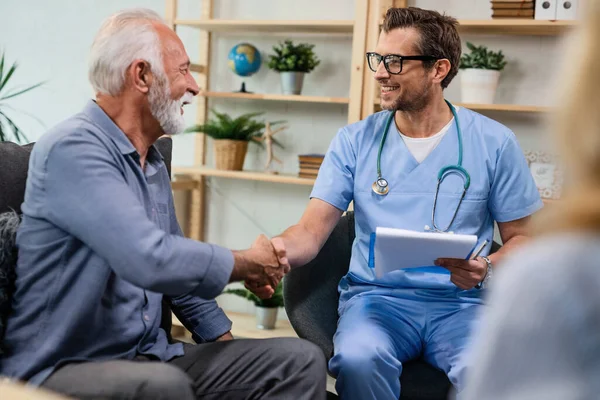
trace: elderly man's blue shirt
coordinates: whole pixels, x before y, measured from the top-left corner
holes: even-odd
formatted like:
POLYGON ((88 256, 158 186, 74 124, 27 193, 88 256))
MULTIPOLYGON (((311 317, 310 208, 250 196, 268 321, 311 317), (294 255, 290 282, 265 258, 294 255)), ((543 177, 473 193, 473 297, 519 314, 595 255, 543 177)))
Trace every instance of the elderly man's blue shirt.
POLYGON ((131 359, 138 354, 146 354, 164 361, 183 354, 182 344, 169 344, 164 330, 160 328, 163 294, 197 341, 211 341, 230 330, 231 322, 213 300, 228 282, 233 266, 233 255, 229 250, 183 237, 175 215, 169 176, 161 155, 154 146, 150 147, 144 170, 140 164, 139 155, 127 137, 94 101, 90 101, 82 112, 56 126, 36 143, 31 154, 23 211, 23 220, 17 236, 19 251, 16 286, 4 342, 6 353, 0 360, 0 374, 40 383, 64 362, 84 360, 131 359))

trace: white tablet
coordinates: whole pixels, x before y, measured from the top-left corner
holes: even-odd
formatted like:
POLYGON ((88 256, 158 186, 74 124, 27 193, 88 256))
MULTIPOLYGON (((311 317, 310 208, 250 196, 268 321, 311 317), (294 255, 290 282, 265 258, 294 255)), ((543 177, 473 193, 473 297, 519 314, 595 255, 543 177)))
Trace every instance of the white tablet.
POLYGON ((439 258, 451 258, 468 259, 477 244, 477 236, 449 233, 442 233, 422 232, 382 227, 378 227, 375 233, 371 238, 370 258, 369 263, 373 267, 378 278, 389 272, 400 269, 409 268, 434 266, 434 261, 439 258))

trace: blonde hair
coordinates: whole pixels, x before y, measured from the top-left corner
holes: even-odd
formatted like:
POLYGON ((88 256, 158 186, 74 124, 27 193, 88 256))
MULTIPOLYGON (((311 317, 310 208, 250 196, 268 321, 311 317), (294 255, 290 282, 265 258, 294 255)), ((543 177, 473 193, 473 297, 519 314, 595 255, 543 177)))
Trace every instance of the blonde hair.
POLYGON ((568 41, 568 50, 564 60, 564 65, 559 76, 560 94, 554 122, 556 142, 564 171, 566 175, 563 199, 557 204, 548 206, 548 213, 542 213, 537 229, 542 232, 587 230, 600 231, 600 76, 598 69, 600 62, 600 0, 586 0, 580 23, 568 41))

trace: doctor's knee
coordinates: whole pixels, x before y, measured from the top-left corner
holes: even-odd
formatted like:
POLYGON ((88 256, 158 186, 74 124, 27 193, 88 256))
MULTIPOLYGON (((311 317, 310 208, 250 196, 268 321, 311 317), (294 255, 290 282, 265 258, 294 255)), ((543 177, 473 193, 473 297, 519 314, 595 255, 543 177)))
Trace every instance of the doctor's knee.
POLYGON ((385 370, 385 365, 391 365, 390 361, 394 358, 385 348, 376 345, 364 346, 355 343, 353 346, 343 347, 336 352, 330 361, 329 366, 331 371, 334 376, 341 374, 351 377, 363 378, 368 377, 377 371, 385 370))

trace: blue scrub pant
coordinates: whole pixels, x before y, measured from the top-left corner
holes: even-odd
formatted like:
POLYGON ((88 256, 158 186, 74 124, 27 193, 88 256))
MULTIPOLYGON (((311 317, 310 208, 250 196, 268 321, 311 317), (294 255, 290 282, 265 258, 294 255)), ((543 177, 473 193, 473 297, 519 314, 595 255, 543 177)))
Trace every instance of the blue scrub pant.
POLYGON ((337 378, 336 390, 343 400, 359 399, 398 400, 401 391, 399 378, 402 372, 402 363, 423 355, 425 361, 445 372, 458 393, 463 389, 467 359, 466 351, 473 325, 477 323, 482 306, 478 299, 461 299, 456 296, 444 297, 424 296, 422 289, 395 291, 393 296, 364 292, 354 296, 341 306, 337 332, 334 337, 334 354, 329 364, 330 371, 337 378))

